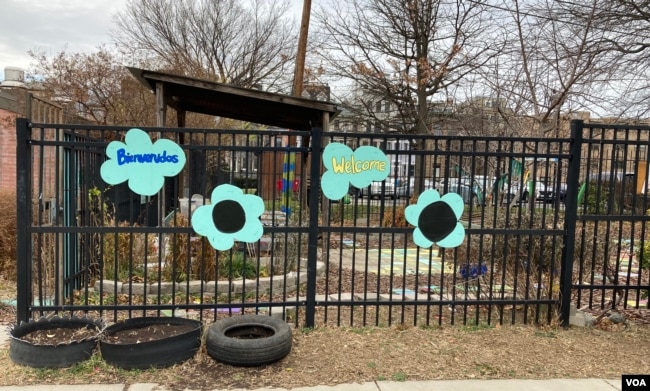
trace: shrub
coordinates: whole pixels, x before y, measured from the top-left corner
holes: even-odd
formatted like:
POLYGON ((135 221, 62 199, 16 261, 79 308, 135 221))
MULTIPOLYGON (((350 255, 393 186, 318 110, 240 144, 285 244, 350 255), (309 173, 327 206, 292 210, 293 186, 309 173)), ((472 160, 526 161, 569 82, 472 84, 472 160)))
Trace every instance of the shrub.
MULTIPOLYGON (((650 241, 645 241, 643 245, 638 248, 635 253, 640 266, 642 269, 650 271, 650 241)), ((650 290, 646 290, 641 292, 641 298, 648 299, 650 296, 650 290)), ((650 309, 650 300, 647 305, 650 309)))
MULTIPOLYGON (((102 262, 103 278, 106 279, 126 281, 130 279, 136 271, 142 270, 142 266, 146 263, 146 256, 152 254, 154 249, 154 235, 147 235, 143 233, 123 232, 107 233, 99 238, 102 244, 102 262)), ((115 224, 111 217, 108 222, 110 226, 125 227, 131 226, 126 222, 122 222, 115 224)))
MULTIPOLYGON (((138 271, 143 270, 142 266, 147 263, 147 256, 154 253, 154 235, 140 232, 120 232, 116 231, 103 234, 99 233, 93 233, 88 244, 92 250, 93 264, 98 265, 102 272, 102 279, 126 281, 137 275, 138 271)), ((124 228, 135 227, 126 222, 119 222, 115 220, 115 208, 102 202, 101 191, 95 187, 88 191, 88 198, 91 216, 91 225, 97 227, 107 227, 124 228)))
POLYGON ((0 196, 0 275, 7 280, 16 281, 16 253, 17 243, 16 239, 17 229, 16 204, 16 194, 12 191, 1 191, 0 196))
POLYGON ((595 181, 587 182, 587 189, 584 201, 587 213, 594 214, 602 214, 617 213, 621 208, 628 209, 632 206, 635 190, 635 184, 630 180, 626 180, 625 185, 620 181, 614 181, 604 180, 600 182, 595 181), (607 209, 611 207, 611 211, 607 209))
POLYGON ((638 247, 635 252, 635 254, 641 268, 646 270, 650 270, 650 241, 645 241, 643 245, 638 247))
MULTIPOLYGON (((201 237, 193 236, 188 233, 178 233, 176 234, 167 236, 166 243, 160 248, 164 255, 164 263, 162 273, 164 279, 170 281, 181 281, 197 279, 209 280, 215 276, 217 260, 217 253, 205 237, 201 237)), ((190 222, 188 217, 182 214, 177 213, 171 225, 178 227, 190 227, 190 222)), ((223 255, 220 254, 219 263, 223 255)))

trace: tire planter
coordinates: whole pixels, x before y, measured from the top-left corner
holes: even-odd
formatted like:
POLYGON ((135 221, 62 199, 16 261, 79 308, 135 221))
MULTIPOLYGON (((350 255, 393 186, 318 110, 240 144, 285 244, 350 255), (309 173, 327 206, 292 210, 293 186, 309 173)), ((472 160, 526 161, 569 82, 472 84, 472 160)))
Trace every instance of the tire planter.
POLYGON ((97 345, 98 336, 103 326, 103 322, 84 317, 58 317, 42 318, 36 321, 31 321, 14 326, 10 330, 10 343, 9 354, 12 361, 17 364, 38 368, 59 368, 68 367, 90 358, 97 345), (23 339, 29 334, 41 331, 49 331, 54 335, 57 329, 66 329, 66 331, 83 331, 84 337, 78 340, 69 339, 65 342, 59 342, 51 344, 30 341, 23 339))
POLYGON ((218 361, 235 366, 259 366, 268 364, 278 361, 290 353, 292 342, 292 334, 291 329, 287 323, 280 319, 263 315, 242 315, 218 320, 209 326, 206 338, 206 346, 208 354, 218 361))
POLYGON ((145 317, 141 318, 133 318, 118 322, 105 328, 99 343, 102 358, 108 363, 116 367, 126 369, 142 369, 167 367, 184 361, 194 356, 201 344, 202 323, 197 320, 181 318, 159 317, 145 317), (115 342, 107 338, 123 331, 135 330, 153 326, 162 328, 170 326, 184 326, 189 326, 189 330, 178 334, 149 341, 141 342, 115 342))

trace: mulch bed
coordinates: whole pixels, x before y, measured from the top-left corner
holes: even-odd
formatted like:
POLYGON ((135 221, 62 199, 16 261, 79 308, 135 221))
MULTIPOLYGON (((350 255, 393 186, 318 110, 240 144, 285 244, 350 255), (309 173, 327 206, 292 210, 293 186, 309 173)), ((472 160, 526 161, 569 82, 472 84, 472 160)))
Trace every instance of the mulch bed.
POLYGON ((191 332, 196 330, 196 326, 191 324, 154 324, 146 326, 115 331, 109 335, 104 335, 103 340, 109 343, 116 344, 133 344, 147 342, 176 336, 191 332))
POLYGON ((20 338, 20 339, 35 345, 52 345, 56 346, 62 344, 67 344, 83 340, 97 336, 99 330, 94 330, 90 328, 82 327, 80 328, 56 328, 44 330, 36 330, 27 334, 20 338))

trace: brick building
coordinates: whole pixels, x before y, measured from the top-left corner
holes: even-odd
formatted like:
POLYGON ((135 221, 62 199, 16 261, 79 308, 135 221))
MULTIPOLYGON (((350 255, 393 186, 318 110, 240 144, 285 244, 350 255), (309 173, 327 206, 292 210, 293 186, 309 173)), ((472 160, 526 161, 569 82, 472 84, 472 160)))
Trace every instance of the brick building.
MULTIPOLYGON (((24 79, 24 71, 18 68, 9 67, 5 69, 5 80, 0 83, 0 191, 13 191, 16 187, 16 118, 26 118, 35 123, 63 123, 63 110, 61 106, 38 97, 25 86, 24 79)), ((45 166, 54 169, 54 156, 44 156, 45 166)), ((43 194, 42 197, 50 197, 54 195, 43 194)), ((48 186, 52 191, 54 187, 48 186)), ((38 165, 39 162, 32 162, 38 165)))

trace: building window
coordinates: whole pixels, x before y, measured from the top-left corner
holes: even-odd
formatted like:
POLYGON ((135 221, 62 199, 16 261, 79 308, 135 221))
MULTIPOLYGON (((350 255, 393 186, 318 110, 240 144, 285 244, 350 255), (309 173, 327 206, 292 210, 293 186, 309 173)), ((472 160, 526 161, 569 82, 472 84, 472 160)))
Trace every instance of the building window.
POLYGON ((639 160, 642 161, 647 161, 647 146, 643 145, 640 145, 638 148, 639 156, 639 160))
POLYGON ((616 160, 615 163, 615 170, 617 171, 621 171, 625 169, 625 161, 623 160, 616 160))
POLYGON ((375 110, 377 113, 381 112, 381 101, 377 101, 375 106, 375 110))
POLYGON ((390 111, 390 103, 389 101, 385 101, 384 107, 384 111, 385 113, 389 113, 390 111))

